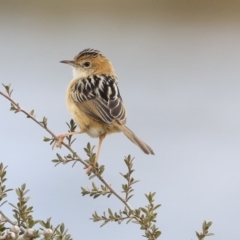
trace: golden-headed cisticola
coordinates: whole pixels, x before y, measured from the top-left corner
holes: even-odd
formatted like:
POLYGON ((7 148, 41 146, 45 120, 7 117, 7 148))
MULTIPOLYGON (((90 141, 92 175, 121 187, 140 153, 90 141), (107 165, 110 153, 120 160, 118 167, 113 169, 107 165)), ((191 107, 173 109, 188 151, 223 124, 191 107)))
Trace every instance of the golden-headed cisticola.
MULTIPOLYGON (((69 132, 58 136, 58 140, 55 144, 56 147, 61 147, 64 137, 75 134, 86 133, 92 137, 99 138, 99 142, 94 164, 97 163, 102 143, 106 135, 117 132, 121 132, 135 144, 141 148, 144 153, 149 154, 154 154, 153 150, 130 130, 125 124, 127 116, 126 109, 121 97, 117 83, 117 79, 114 70, 110 61, 98 51, 93 49, 85 49, 75 56, 74 60, 65 60, 60 62, 73 66, 73 78, 68 86, 66 97, 68 109, 71 113, 74 120, 81 130, 77 132, 69 132)), ((92 167, 90 166, 87 171, 87 173, 91 173, 92 167)))

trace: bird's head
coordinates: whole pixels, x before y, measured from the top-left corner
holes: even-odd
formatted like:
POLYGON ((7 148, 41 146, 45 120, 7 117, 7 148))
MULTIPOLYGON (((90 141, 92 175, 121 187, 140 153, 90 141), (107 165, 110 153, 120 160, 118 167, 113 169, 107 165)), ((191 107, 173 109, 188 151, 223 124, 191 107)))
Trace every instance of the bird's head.
POLYGON ((114 75, 114 70, 110 61, 98 51, 93 49, 88 48, 82 51, 77 55, 75 56, 73 60, 64 60, 59 62, 63 63, 68 64, 72 66, 73 68, 73 76, 75 79, 84 78, 94 74, 101 74, 114 75))

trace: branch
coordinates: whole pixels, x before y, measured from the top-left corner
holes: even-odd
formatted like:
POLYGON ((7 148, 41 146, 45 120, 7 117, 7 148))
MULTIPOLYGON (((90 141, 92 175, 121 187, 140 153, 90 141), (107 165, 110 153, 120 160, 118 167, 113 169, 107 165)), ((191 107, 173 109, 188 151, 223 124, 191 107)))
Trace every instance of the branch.
POLYGON ((9 224, 15 225, 14 222, 12 222, 0 209, 0 214, 4 217, 5 221, 11 223, 9 224))
MULTIPOLYGON (((6 94, 1 91, 0 90, 0 94, 13 104, 16 109, 17 112, 21 112, 24 113, 27 117, 31 119, 40 126, 44 129, 56 140, 58 139, 56 135, 47 127, 47 125, 39 121, 31 114, 26 111, 17 103, 11 98, 11 95, 12 91, 10 91, 10 86, 7 86, 3 85, 5 88, 7 92, 7 94, 6 94)), ((115 195, 129 210, 133 210, 133 208, 111 187, 111 185, 106 182, 100 174, 92 173, 111 191, 113 195, 115 195)), ((88 164, 79 157, 76 153, 70 146, 65 143, 63 143, 63 146, 67 148, 70 152, 76 156, 75 160, 81 162, 87 169, 88 165, 88 164)))
MULTIPOLYGON (((31 119, 35 122, 40 126, 43 128, 56 140, 58 139, 57 137, 46 125, 39 121, 32 115, 19 106, 19 104, 14 101, 11 97, 11 95, 8 95, 0 91, 0 95, 1 95, 11 102, 14 106, 18 108, 18 112, 20 112, 24 113, 27 117, 31 119)), ((75 153, 72 148, 67 145, 67 144, 63 142, 63 144, 71 153, 75 153)), ((88 166, 79 156, 76 157, 78 158, 77 160, 81 162, 85 167, 89 167, 88 166)))
MULTIPOLYGON (((136 181, 130 176, 134 170, 132 170, 132 161, 130 155, 125 162, 128 167, 128 172, 126 175, 122 175, 127 181, 126 187, 123 188, 126 195, 125 198, 121 197, 105 180, 101 175, 104 170, 104 166, 97 167, 93 166, 92 175, 90 179, 96 176, 107 188, 117 198, 125 205, 125 210, 121 213, 127 216, 121 219, 129 219, 129 221, 136 220, 135 223, 141 224, 141 230, 146 231, 144 236, 150 240, 154 240, 158 238, 161 233, 152 222, 156 222, 157 213, 153 212, 161 205, 154 206, 153 202, 153 198, 156 193, 150 193, 146 196, 150 204, 144 208, 133 209, 127 201, 133 196, 128 194, 133 191, 132 186, 136 181)), ((48 132, 52 137, 52 139, 44 138, 44 141, 51 141, 50 145, 59 138, 47 127, 47 119, 45 116, 41 122, 36 119, 34 115, 34 109, 29 113, 19 106, 20 105, 11 98, 12 91, 8 85, 4 85, 7 94, 0 91, 0 95, 1 95, 11 102, 11 110, 15 112, 15 113, 20 112, 24 113, 27 117, 31 119, 40 126, 48 132)), ((92 165, 94 161, 95 156, 89 144, 85 150, 90 159, 84 162, 71 147, 72 142, 70 137, 68 140, 69 144, 63 143, 62 145, 68 149, 73 155, 68 156, 64 157, 65 161, 58 153, 57 155, 58 159, 52 161, 59 163, 59 162, 66 163, 73 160, 81 162, 86 168, 89 166, 88 164, 92 165)), ((75 128, 74 123, 67 124, 74 132, 75 128)), ((110 221, 115 220, 110 209, 110 211, 110 221)), ((105 219, 106 224, 109 220, 105 219)))

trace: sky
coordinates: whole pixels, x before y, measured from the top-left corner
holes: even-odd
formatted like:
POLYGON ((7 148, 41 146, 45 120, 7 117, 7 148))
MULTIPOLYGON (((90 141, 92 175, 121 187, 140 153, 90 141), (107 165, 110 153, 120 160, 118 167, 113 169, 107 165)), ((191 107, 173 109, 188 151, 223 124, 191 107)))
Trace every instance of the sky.
MULTIPOLYGON (((127 126, 151 146, 155 153, 154 157, 146 155, 122 134, 109 135, 104 141, 99 160, 105 167, 104 178, 119 192, 124 181, 119 172, 126 173, 123 158, 129 154, 134 157, 134 177, 141 181, 135 185, 135 194, 129 203, 136 208, 147 204, 144 194, 156 191, 156 203, 163 205, 158 209, 157 225, 162 232, 160 239, 166 240, 179 239, 197 239, 194 231, 200 231, 203 220, 214 222, 210 230, 216 235, 210 239, 227 240, 239 240, 240 206, 240 93, 240 52, 239 43, 240 5, 239 1, 175 0, 149 0, 115 1, 105 0, 73 1, 60 1, 1 0, 0 5, 0 83, 10 84, 14 90, 13 99, 29 112, 34 109, 38 120, 44 116, 48 118, 48 126, 56 134, 61 134, 67 130, 66 124, 71 118, 65 103, 65 92, 72 75, 71 67, 58 63, 62 60, 69 60, 85 48, 93 48, 99 50, 111 60, 118 77, 120 91, 128 112, 127 126)), ((89 219, 95 210, 100 214, 109 208, 118 211, 124 207, 115 197, 108 198, 100 197, 94 200, 87 196, 81 197, 81 187, 91 186, 92 182, 87 176, 81 165, 62 165, 55 167, 51 160, 55 158, 57 153, 66 154, 68 150, 62 149, 52 150, 50 146, 42 141, 44 136, 49 137, 47 133, 21 113, 15 114, 9 111, 10 103, 0 96, 0 131, 1 161, 8 166, 8 187, 16 188, 25 182, 30 190, 30 204, 35 207, 34 215, 35 219, 46 219, 51 216, 54 224, 64 222, 74 239, 141 239, 143 234, 135 224, 122 224, 110 223, 101 228, 99 223, 93 223, 89 219)), ((83 159, 87 159, 83 149, 89 141, 93 145, 97 144, 97 139, 93 139, 86 135, 79 135, 73 147, 83 159)), ((11 208, 5 204, 3 211, 11 218, 11 208)), ((12 192, 9 196, 9 202, 16 203, 16 196, 12 192)))

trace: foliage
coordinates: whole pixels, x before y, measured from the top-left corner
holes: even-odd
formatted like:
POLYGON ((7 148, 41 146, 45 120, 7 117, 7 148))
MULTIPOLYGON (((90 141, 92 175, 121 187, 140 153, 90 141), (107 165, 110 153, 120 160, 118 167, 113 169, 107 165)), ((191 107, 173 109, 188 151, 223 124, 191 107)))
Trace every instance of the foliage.
MULTIPOLYGON (((82 164, 87 168, 90 164, 93 168, 89 176, 89 180, 96 178, 101 182, 100 186, 93 182, 90 187, 81 187, 83 196, 88 196, 94 199, 102 196, 107 197, 115 196, 123 205, 122 209, 115 211, 109 208, 104 213, 100 214, 95 211, 90 219, 94 222, 101 222, 101 227, 110 222, 116 222, 120 225, 124 220, 127 223, 134 223, 139 225, 141 230, 144 232, 143 236, 149 240, 154 240, 159 238, 161 232, 156 225, 157 219, 157 209, 162 205, 154 203, 155 191, 145 195, 147 201, 147 205, 142 207, 134 208, 130 206, 129 202, 133 195, 134 190, 133 185, 139 182, 132 177, 134 172, 133 165, 133 159, 130 155, 124 158, 124 162, 127 168, 126 174, 120 173, 125 182, 122 185, 122 190, 121 194, 117 193, 111 185, 104 179, 103 174, 105 169, 104 165, 98 165, 94 166, 94 161, 95 157, 94 148, 88 143, 84 149, 88 158, 87 160, 82 160, 72 148, 72 145, 75 140, 71 136, 67 136, 67 142, 62 145, 69 150, 68 155, 61 156, 58 152, 52 161, 55 165, 73 163, 73 167, 77 161, 82 164)), ((45 240, 49 239, 54 240, 72 240, 71 235, 68 234, 64 224, 60 224, 55 227, 51 224, 51 218, 48 218, 46 221, 34 219, 32 214, 34 211, 33 207, 28 204, 30 198, 27 195, 29 191, 26 187, 25 183, 15 190, 19 201, 15 204, 9 203, 12 208, 14 221, 9 218, 0 210, 0 216, 2 216, 0 223, 0 239, 11 240, 11 239, 26 240, 36 239, 40 237, 45 240)), ((27 112, 17 103, 12 98, 12 90, 10 85, 3 85, 5 89, 6 93, 0 91, 0 95, 6 98, 11 103, 10 111, 16 113, 21 112, 40 126, 47 131, 50 137, 44 137, 43 142, 49 142, 52 146, 56 142, 58 138, 48 127, 47 123, 48 119, 45 117, 38 121, 34 110, 27 112)), ((13 189, 7 189, 5 185, 6 180, 6 167, 0 162, 0 207, 7 202, 2 200, 7 198, 7 193, 13 189)), ((212 223, 204 221, 202 228, 202 233, 196 232, 198 239, 201 240, 208 236, 214 235, 207 232, 212 223)), ((69 132, 74 132, 77 126, 73 120, 67 123, 69 132)))
MULTIPOLYGON (((33 207, 28 205, 30 199, 26 194, 30 191, 26 188, 26 184, 22 184, 20 187, 15 190, 15 192, 18 198, 18 201, 16 205, 9 203, 12 208, 13 214, 13 220, 11 220, 0 210, 1 219, 0 222, 0 239, 4 239, 9 240, 13 239, 22 240, 30 240, 39 238, 42 234, 44 240, 50 239, 55 240, 70 240, 72 239, 65 229, 64 223, 55 227, 50 223, 51 219, 50 218, 45 221, 41 220, 35 220, 32 215, 33 211, 33 207), (41 228, 42 225, 45 228, 41 228), (32 228, 38 228, 36 229, 32 228)), ((0 186, 1 190, 0 207, 7 203, 7 201, 3 201, 4 198, 7 198, 7 193, 13 189, 7 189, 5 184, 6 180, 6 167, 0 162, 0 186)))
POLYGON ((196 232, 196 234, 198 238, 198 240, 202 240, 206 237, 208 236, 212 236, 214 235, 213 233, 209 233, 208 231, 210 227, 212 224, 212 222, 208 222, 208 224, 205 220, 202 225, 202 233, 200 233, 196 232))

